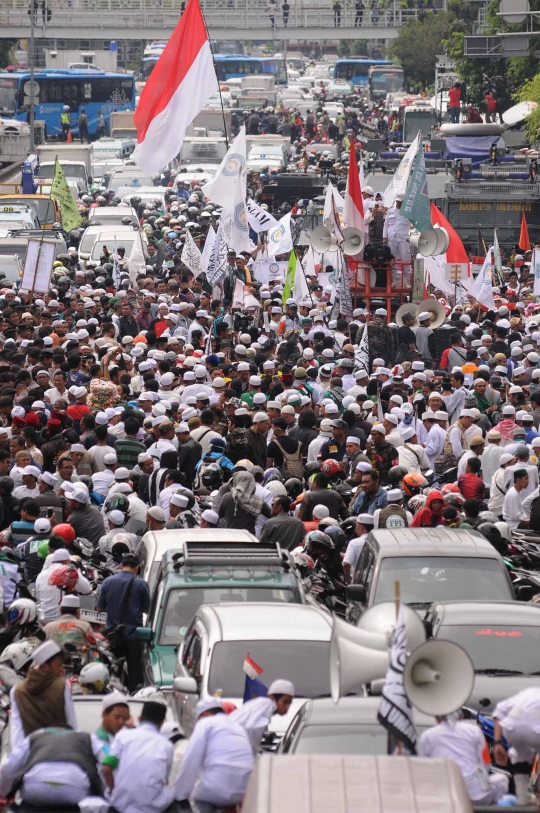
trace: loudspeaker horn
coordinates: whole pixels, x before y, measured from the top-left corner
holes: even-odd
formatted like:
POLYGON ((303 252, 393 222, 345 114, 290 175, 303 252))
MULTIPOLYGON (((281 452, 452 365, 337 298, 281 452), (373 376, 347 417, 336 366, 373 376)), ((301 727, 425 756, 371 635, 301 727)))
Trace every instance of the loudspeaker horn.
POLYGON ((315 252, 322 254, 328 251, 337 251, 337 238, 324 226, 322 225, 315 228, 312 232, 310 238, 310 242, 311 246, 315 252))
POLYGON ((365 241, 363 232, 355 228, 349 227, 344 229, 342 233, 343 235, 344 241, 341 247, 344 254, 348 256, 354 256, 358 254, 363 250, 365 241))
POLYGON ((405 303, 399 307, 395 315, 395 321, 398 326, 399 327, 403 326, 403 317, 405 313, 409 313, 414 314, 415 318, 415 325, 417 325, 418 306, 412 303, 405 303))
POLYGON ((440 327, 444 322, 446 318, 446 312, 443 306, 437 301, 433 299, 423 300, 417 307, 418 309, 418 314, 427 311, 431 312, 433 315, 430 326, 433 329, 440 327))
POLYGON ((373 680, 385 677, 389 662, 388 641, 385 635, 359 629, 334 617, 331 641, 330 662, 330 683, 332 700, 336 705, 340 697, 358 689, 364 684, 368 684, 373 680))
MULTIPOLYGON (((396 611, 395 602, 389 601, 374 605, 361 616, 357 624, 357 628, 373 633, 385 635, 391 643, 396 624, 396 611)), ((403 605, 404 616, 407 638, 407 645, 409 652, 413 652, 426 641, 426 632, 424 624, 418 614, 407 605, 403 605)))
POLYGON ((434 229, 425 229, 424 231, 411 234, 410 239, 410 245, 416 248, 420 254, 426 257, 428 256, 432 256, 437 252, 438 242, 437 234, 434 229))
POLYGON ((411 654, 407 662, 404 673, 404 688, 410 703, 421 712, 434 716, 444 716, 452 713, 464 705, 470 696, 473 689, 475 676, 473 664, 464 649, 455 643, 443 640, 431 640, 422 645, 411 654))
POLYGON ((434 257, 435 256, 442 254, 446 252, 449 246, 450 240, 447 230, 443 227, 435 225, 433 230, 436 234, 437 238, 437 247, 434 253, 434 257))

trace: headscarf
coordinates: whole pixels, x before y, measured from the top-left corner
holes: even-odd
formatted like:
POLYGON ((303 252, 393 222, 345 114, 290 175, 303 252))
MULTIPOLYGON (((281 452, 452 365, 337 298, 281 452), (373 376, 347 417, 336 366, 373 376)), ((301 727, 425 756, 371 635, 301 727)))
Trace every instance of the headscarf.
POLYGON ((231 491, 235 507, 235 515, 239 507, 256 518, 261 512, 263 500, 255 494, 256 484, 254 478, 251 473, 242 471, 236 473, 233 477, 231 491))

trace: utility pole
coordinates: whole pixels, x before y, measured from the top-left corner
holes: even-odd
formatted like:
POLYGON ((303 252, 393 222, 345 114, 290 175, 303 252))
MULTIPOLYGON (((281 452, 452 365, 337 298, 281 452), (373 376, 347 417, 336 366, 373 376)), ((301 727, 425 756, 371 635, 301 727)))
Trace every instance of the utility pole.
POLYGON ((35 150, 35 131, 34 127, 35 113, 34 105, 35 97, 35 87, 34 83, 35 67, 35 28, 36 0, 30 0, 30 9, 31 31, 29 56, 30 64, 30 83, 31 91, 29 95, 30 99, 30 118, 29 122, 30 128, 30 154, 33 154, 35 150))

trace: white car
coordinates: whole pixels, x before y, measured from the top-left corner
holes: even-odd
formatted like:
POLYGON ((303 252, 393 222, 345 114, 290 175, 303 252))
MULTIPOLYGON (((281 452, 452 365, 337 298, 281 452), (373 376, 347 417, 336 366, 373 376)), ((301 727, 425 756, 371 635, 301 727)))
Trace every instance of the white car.
POLYGON ((204 605, 200 607, 187 632, 178 655, 173 684, 175 706, 178 720, 187 736, 192 731, 195 721, 195 705, 199 699, 206 699, 216 694, 240 707, 243 702, 245 679, 243 665, 247 655, 263 669, 259 679, 267 686, 278 677, 291 680, 295 684, 296 696, 287 715, 273 717, 268 728, 279 737, 284 733, 295 714, 308 698, 330 695, 330 641, 332 630, 331 616, 310 605, 253 602, 215 605, 204 605))
POLYGON ((104 226, 116 226, 123 225, 123 219, 127 217, 131 218, 132 225, 137 229, 139 228, 139 222, 136 211, 130 205, 120 205, 115 207, 99 207, 95 209, 90 209, 88 213, 88 221, 89 225, 94 225, 99 222, 104 226))
MULTIPOLYGON (((102 227, 93 244, 90 255, 90 261, 99 263, 105 247, 111 255, 115 247, 121 247, 125 249, 125 258, 128 259, 136 239, 138 242, 137 230, 129 226, 111 226, 104 228, 102 227)), ((147 241, 146 232, 139 232, 143 248, 143 252, 146 252, 147 246, 147 241)))
MULTIPOLYGON (((95 242, 99 239, 102 234, 114 232, 119 237, 122 235, 133 235, 135 230, 132 226, 126 226, 122 225, 116 226, 108 226, 99 221, 98 225, 89 225, 85 230, 79 245, 79 259, 84 263, 90 259, 95 242)), ((99 208, 93 211, 100 212, 99 208)))

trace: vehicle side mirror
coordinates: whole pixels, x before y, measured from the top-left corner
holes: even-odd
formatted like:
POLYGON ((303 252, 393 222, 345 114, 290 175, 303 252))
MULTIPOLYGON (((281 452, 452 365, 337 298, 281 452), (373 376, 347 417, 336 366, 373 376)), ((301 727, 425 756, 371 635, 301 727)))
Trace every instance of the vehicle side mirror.
POLYGON ((349 585, 346 589, 347 600, 353 602, 366 603, 366 591, 363 585, 356 584, 354 585, 349 585))
POLYGON ((518 601, 529 601, 533 598, 534 594, 534 589, 532 585, 522 585, 516 588, 516 597, 518 601))
POLYGON ((138 627, 135 631, 136 640, 146 643, 151 644, 153 641, 154 635, 154 631, 149 627, 138 627))
POLYGON ((199 691, 197 682, 194 678, 190 677, 176 677, 173 682, 173 687, 175 691, 180 692, 186 694, 198 694, 198 690, 199 691))

